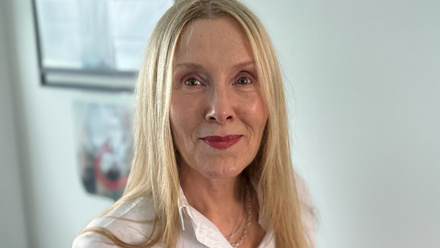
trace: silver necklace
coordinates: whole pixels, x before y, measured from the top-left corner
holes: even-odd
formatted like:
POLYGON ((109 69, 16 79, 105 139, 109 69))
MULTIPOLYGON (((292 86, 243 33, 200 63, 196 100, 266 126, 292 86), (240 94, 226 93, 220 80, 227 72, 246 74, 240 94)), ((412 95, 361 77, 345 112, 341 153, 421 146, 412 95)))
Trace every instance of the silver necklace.
MULTIPOLYGON (((226 239, 230 242, 230 241, 238 232, 238 231, 242 229, 243 225, 245 222, 246 216, 243 217, 239 225, 237 225, 239 221, 241 215, 243 211, 243 208, 240 208, 241 211, 239 212, 233 227, 232 232, 228 235, 225 236, 226 239)), ((245 193, 243 188, 241 191, 241 202, 244 202, 245 198, 245 193)))
MULTIPOLYGON (((246 203, 247 207, 246 220, 246 224, 243 231, 242 235, 238 241, 230 245, 234 248, 240 246, 243 242, 248 233, 248 230, 251 223, 252 215, 252 209, 251 198, 250 193, 249 186, 246 185, 246 203)), ((241 227, 237 230, 240 230, 242 225, 239 226, 241 227)))

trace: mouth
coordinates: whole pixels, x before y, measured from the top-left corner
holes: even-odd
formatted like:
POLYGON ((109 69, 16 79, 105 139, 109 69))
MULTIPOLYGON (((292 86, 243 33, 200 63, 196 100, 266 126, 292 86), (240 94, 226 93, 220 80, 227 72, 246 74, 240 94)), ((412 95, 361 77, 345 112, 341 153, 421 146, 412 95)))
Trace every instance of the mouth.
POLYGON ((240 140, 242 136, 240 135, 228 135, 226 136, 208 136, 201 138, 201 140, 210 146, 216 149, 226 149, 234 145, 240 140))

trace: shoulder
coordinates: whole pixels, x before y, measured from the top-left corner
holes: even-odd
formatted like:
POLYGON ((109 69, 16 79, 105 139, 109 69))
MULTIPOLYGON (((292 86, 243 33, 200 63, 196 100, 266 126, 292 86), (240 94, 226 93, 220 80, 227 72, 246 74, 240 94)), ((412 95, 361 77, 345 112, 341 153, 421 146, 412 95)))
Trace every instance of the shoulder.
MULTIPOLYGON (((145 239, 150 234, 152 226, 151 225, 153 217, 153 205, 151 199, 147 198, 137 198, 137 199, 121 202, 105 215, 95 218, 87 225, 86 230, 89 228, 94 229, 99 228, 109 232, 117 238, 128 243, 137 243, 145 239)), ((72 248, 86 248, 93 247, 102 248, 117 247, 110 239, 103 235, 92 230, 81 234, 75 239, 72 248)))
POLYGON ((112 243, 109 239, 102 235, 95 232, 86 232, 88 233, 83 233, 75 238, 74 242, 73 243, 72 248, 112 248, 117 247, 116 245, 112 243))

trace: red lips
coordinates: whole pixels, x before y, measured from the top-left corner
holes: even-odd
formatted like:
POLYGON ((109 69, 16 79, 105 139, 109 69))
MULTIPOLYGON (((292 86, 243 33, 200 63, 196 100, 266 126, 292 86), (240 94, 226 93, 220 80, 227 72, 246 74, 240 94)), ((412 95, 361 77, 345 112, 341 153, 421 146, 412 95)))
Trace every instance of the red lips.
POLYGON ((212 147, 216 149, 226 149, 234 145, 240 140, 242 136, 240 135, 228 135, 226 136, 208 136, 201 138, 205 143, 212 147))

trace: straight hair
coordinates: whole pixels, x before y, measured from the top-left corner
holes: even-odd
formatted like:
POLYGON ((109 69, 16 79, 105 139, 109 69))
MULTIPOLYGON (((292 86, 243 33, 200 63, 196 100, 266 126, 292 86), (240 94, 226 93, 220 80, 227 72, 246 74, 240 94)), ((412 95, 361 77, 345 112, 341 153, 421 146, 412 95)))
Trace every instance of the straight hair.
POLYGON ((133 244, 125 243, 105 228, 99 227, 87 228, 84 232, 92 231, 100 233, 120 247, 151 247, 157 244, 161 244, 168 248, 176 247, 178 235, 181 229, 178 207, 180 185, 178 163, 179 156, 173 141, 169 114, 172 91, 172 78, 175 49, 183 28, 190 23, 202 19, 213 19, 227 17, 234 19, 243 29, 251 46, 256 63, 258 77, 269 115, 259 150, 254 160, 244 171, 256 187, 256 191, 262 212, 270 218, 277 247, 306 248, 312 245, 302 218, 302 211, 312 211, 299 197, 295 175, 292 165, 289 138, 287 113, 281 71, 270 38, 258 18, 247 8, 236 0, 179 0, 163 15, 150 37, 139 76, 135 92, 136 99, 135 154, 127 186, 121 199, 113 204, 103 215, 108 213, 122 202, 142 197, 147 197, 153 199, 154 217, 151 221, 152 231, 141 243, 133 244))

